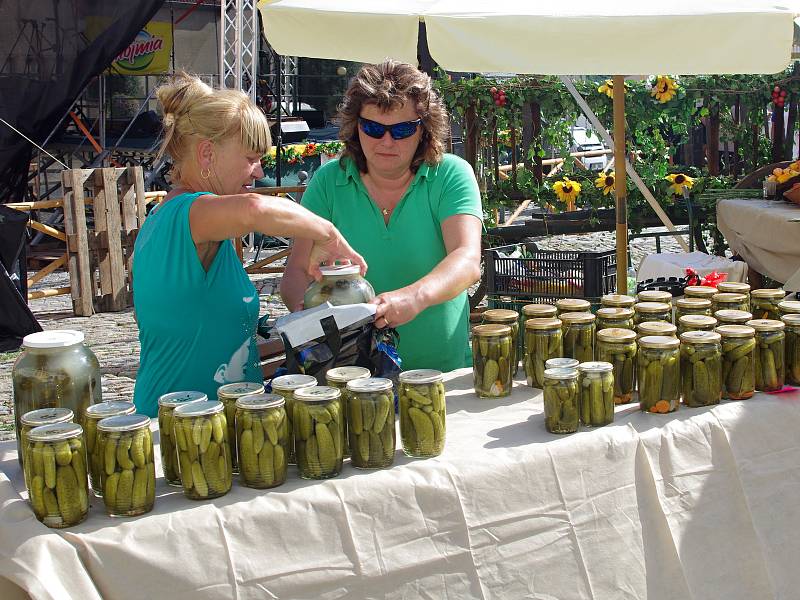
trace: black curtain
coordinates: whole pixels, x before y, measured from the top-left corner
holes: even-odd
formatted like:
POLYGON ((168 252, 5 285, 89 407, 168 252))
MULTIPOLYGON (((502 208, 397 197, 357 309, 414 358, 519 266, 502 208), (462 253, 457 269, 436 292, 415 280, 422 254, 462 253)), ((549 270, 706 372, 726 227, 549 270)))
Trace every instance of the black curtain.
POLYGON ((27 305, 27 278, 25 245, 28 214, 0 205, 0 352, 13 350, 19 347, 24 336, 37 331, 41 331, 41 327, 27 305))
MULTIPOLYGON (((134 40, 137 34, 163 4, 164 0, 1 0, 0 5, 0 117, 41 145, 90 80, 109 66, 116 56, 134 40)), ((0 121, 0 202, 22 200, 26 190, 29 163, 36 148, 0 121)))

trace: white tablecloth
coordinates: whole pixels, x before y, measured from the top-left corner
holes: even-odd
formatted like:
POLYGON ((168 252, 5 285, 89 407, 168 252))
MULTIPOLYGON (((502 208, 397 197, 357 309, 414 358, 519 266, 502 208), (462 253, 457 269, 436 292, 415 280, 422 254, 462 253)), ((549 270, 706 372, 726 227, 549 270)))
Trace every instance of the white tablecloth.
POLYGON ((686 268, 691 267, 702 277, 714 272, 727 274, 726 281, 741 282, 747 282, 747 264, 741 261, 733 261, 725 257, 716 256, 697 251, 690 253, 655 253, 645 256, 637 272, 637 281, 643 281, 660 277, 676 277, 681 278, 686 276, 686 268))
POLYGON ((20 493, 21 481, 13 442, 0 445, 0 599, 14 598, 12 582, 39 598, 281 598, 306 599, 359 598, 711 599, 797 598, 800 581, 797 557, 800 553, 800 392, 766 396, 705 409, 681 409, 672 415, 641 414, 637 406, 619 407, 615 424, 565 437, 545 432, 540 392, 518 384, 509 400, 478 400, 472 393, 469 369, 448 374, 447 448, 438 459, 412 460, 398 454, 395 466, 384 471, 360 472, 348 466, 340 478, 323 482, 303 482, 293 472, 287 485, 263 493, 236 485, 229 495, 213 501, 191 502, 159 480, 157 504, 153 513, 132 519, 108 519, 95 500, 88 520, 73 529, 55 531, 38 524, 20 493))
MULTIPOLYGON (((792 222, 791 219, 800 219, 800 207, 783 201, 756 200, 750 199, 722 199, 717 201, 717 226, 726 239, 732 251, 738 253, 753 269, 779 282, 786 283, 800 268, 800 222, 792 222)), ((800 291, 800 287, 796 286, 791 288, 791 291, 800 291)))

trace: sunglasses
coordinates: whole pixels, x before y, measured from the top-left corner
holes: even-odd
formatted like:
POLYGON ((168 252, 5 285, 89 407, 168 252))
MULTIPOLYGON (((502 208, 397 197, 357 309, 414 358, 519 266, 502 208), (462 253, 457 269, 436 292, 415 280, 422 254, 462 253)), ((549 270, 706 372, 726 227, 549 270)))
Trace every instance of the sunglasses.
POLYGON ((359 124, 362 131, 367 135, 373 138, 382 139, 388 129, 393 140, 399 140, 407 138, 413 135, 416 131, 418 126, 422 124, 422 119, 418 119, 414 121, 401 122, 390 125, 385 125, 374 121, 359 117, 359 124))

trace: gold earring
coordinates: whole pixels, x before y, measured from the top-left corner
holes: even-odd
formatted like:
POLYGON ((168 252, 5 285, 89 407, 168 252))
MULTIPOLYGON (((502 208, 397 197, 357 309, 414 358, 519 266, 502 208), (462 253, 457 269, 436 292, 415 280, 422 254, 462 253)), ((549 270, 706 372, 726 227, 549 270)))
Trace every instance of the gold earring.
POLYGON ((205 173, 203 169, 201 169, 200 174, 201 178, 205 179, 209 179, 211 173, 210 168, 206 169, 205 168, 205 173))

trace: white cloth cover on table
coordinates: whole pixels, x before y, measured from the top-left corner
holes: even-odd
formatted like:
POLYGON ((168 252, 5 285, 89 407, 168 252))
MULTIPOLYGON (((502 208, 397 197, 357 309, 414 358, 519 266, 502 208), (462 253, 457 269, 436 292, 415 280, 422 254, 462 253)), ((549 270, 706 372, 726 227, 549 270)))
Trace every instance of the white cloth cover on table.
POLYGON ((747 281, 747 264, 740 261, 733 261, 725 257, 711 255, 698 251, 690 253, 656 253, 645 256, 637 272, 637 280, 641 282, 647 279, 654 279, 658 277, 686 277, 686 267, 692 267, 700 276, 705 276, 715 271, 728 274, 727 281, 743 282, 747 281))

